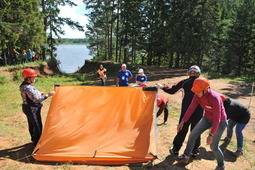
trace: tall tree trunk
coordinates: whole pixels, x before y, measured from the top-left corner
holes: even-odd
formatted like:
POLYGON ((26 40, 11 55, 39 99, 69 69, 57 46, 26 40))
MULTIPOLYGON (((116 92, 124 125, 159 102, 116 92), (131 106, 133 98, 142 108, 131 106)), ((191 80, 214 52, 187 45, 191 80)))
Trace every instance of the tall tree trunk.
POLYGON ((175 64, 175 68, 179 68, 180 64, 179 61, 180 63, 180 53, 178 52, 176 53, 175 64))
MULTIPOLYGON (((41 0, 42 9, 42 13, 45 15, 43 19, 44 25, 45 36, 47 40, 47 32, 46 34, 47 28, 47 16, 44 14, 46 14, 45 9, 45 0, 41 0)), ((43 46, 42 51, 42 57, 44 61, 46 58, 46 46, 43 46)))
POLYGON ((107 60, 108 50, 109 37, 109 33, 107 29, 104 42, 108 42, 103 44, 105 45, 104 49, 105 47, 104 52, 104 59, 107 60))
POLYGON ((168 66, 169 68, 173 68, 173 54, 170 54, 169 65, 168 66))
MULTIPOLYGON (((113 17, 114 7, 112 11, 111 9, 111 17, 110 15, 111 18, 110 31, 109 46, 109 60, 112 61, 112 55, 113 53, 112 51, 113 47, 112 46, 113 42, 112 44, 113 39, 112 35, 113 37, 113 17)), ((112 0, 112 5, 111 5, 113 8, 114 4, 114 0, 112 0)))
POLYGON ((120 61, 118 56, 120 55, 118 55, 119 45, 119 23, 120 17, 119 19, 120 15, 119 16, 120 12, 120 4, 121 0, 118 0, 117 9, 117 14, 115 15, 117 15, 116 19, 117 17, 116 32, 116 52, 115 50, 116 56, 115 60, 116 62, 120 61))
MULTIPOLYGON (((124 49, 124 58, 123 62, 126 63, 128 61, 127 58, 128 57, 127 54, 128 46, 127 42, 127 38, 128 34, 127 36, 127 31, 125 33, 125 38, 124 43, 125 41, 124 46, 125 44, 124 49)), ((124 29, 127 30, 127 23, 126 25, 125 23, 126 28, 124 29)), ((127 21, 126 20, 126 22, 127 22, 127 21)))

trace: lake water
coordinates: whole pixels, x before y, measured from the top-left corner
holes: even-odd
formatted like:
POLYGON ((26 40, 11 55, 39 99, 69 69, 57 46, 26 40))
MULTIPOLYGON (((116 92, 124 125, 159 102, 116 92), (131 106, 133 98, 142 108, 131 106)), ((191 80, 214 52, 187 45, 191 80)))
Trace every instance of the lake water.
POLYGON ((87 45, 60 45, 58 46, 56 51, 57 55, 56 59, 60 61, 60 65, 59 66, 60 70, 66 73, 73 73, 83 66, 86 60, 92 59, 92 56, 89 55, 89 49, 85 46, 87 45))

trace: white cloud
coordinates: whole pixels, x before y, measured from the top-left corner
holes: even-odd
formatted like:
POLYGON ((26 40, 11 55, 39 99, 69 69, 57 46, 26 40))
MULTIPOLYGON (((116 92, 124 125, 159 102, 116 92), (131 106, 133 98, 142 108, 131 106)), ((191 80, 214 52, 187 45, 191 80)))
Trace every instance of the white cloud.
MULTIPOLYGON (((76 6, 71 7, 69 6, 60 6, 60 17, 70 18, 74 21, 79 22, 82 27, 83 25, 85 32, 86 30, 86 24, 88 23, 88 19, 86 15, 85 17, 85 4, 81 1, 83 0, 75 0, 74 2, 78 5, 76 6)), ((85 38, 85 33, 77 30, 78 29, 73 29, 69 27, 69 26, 65 24, 62 28, 65 32, 65 35, 61 35, 62 38, 85 38)))

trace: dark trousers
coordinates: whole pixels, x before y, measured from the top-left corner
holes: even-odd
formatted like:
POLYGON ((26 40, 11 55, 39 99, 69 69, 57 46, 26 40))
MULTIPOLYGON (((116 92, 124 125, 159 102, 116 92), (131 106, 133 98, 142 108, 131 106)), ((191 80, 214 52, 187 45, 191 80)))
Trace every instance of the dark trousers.
POLYGON ((42 132, 42 128, 41 113, 41 106, 39 107, 30 107, 29 105, 23 104, 22 107, 22 109, 27 118, 29 131, 31 137, 31 141, 36 145, 39 140, 40 137, 42 132))
POLYGON ((106 86, 106 78, 100 78, 101 82, 102 87, 103 86, 106 86))
POLYGON ((164 122, 167 122, 168 118, 168 103, 167 101, 166 106, 164 109, 164 122))
MULTIPOLYGON (((184 124, 182 130, 178 132, 174 139, 173 144, 173 150, 175 151, 179 151, 182 146, 183 143, 187 134, 189 127, 189 126, 191 127, 190 131, 192 131, 192 130, 200 120, 201 119, 190 119, 185 123, 184 124)), ((200 146, 201 142, 200 143, 201 137, 199 136, 196 140, 195 145, 192 152, 194 153, 198 152, 198 147, 200 146)))
MULTIPOLYGON (((167 102, 164 109, 164 123, 167 122, 168 118, 168 102, 167 102)), ((157 113, 157 117, 159 117, 162 113, 163 112, 159 113, 161 114, 157 113)))

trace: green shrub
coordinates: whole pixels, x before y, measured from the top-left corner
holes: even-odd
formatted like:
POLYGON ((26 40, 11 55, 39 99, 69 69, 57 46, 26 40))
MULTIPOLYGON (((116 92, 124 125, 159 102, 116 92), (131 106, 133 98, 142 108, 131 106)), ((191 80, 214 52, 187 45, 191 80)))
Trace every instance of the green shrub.
POLYGON ((21 71, 17 71, 13 76, 13 80, 16 81, 21 81, 22 80, 21 73, 22 75, 21 71))
POLYGON ((5 76, 0 76, 0 84, 4 84, 8 82, 8 78, 5 76))
POLYGON ((60 63, 60 61, 59 61, 54 57, 50 57, 52 58, 47 59, 47 64, 50 70, 51 70, 55 73, 60 74, 61 73, 58 67, 60 63))

